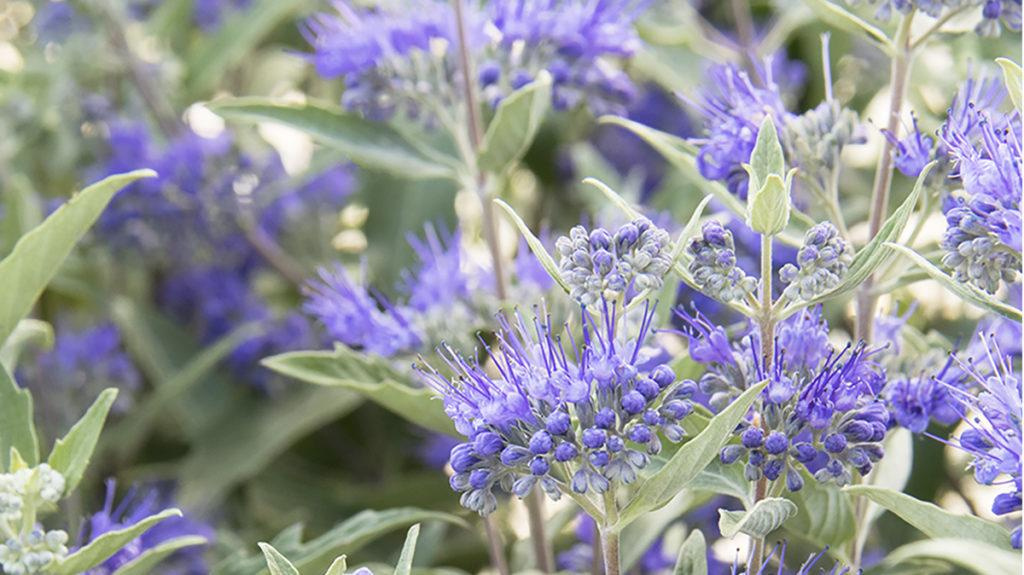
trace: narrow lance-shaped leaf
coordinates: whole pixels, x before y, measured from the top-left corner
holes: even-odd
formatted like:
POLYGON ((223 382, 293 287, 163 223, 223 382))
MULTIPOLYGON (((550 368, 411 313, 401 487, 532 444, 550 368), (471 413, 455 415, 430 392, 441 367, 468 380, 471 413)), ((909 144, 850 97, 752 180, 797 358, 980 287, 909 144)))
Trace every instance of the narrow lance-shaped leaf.
POLYGON ((749 160, 750 190, 757 190, 765 183, 770 175, 774 175, 781 179, 785 174, 785 161, 782 146, 779 140, 775 124, 770 114, 766 114, 760 126, 757 138, 749 160))
POLYGON ((718 454, 720 448, 731 437, 737 426, 767 384, 762 382, 745 391, 720 413, 713 418, 702 432, 677 450, 671 459, 656 473, 639 484, 629 504, 625 507, 615 528, 619 530, 646 513, 664 505, 689 484, 718 454))
POLYGON ((36 301, 80 238, 87 232, 116 193, 124 187, 136 180, 156 176, 155 172, 147 169, 111 176, 86 188, 71 198, 38 226, 23 236, 8 255, 0 263, 0 276, 4 283, 4 289, 0 297, 0 343, 4 342, 21 319, 27 315, 36 301))
POLYGON ((76 551, 62 560, 53 571, 53 575, 78 575, 87 571, 98 565, 119 551, 127 544, 141 535, 158 523, 169 518, 182 516, 179 509, 168 509, 150 516, 130 526, 121 529, 110 531, 101 535, 87 545, 76 551))
POLYGON ((535 236, 526 224, 510 205, 501 200, 496 199, 495 203, 504 210, 508 217, 512 221, 523 236, 531 250, 542 266, 548 274, 566 293, 570 292, 569 286, 565 282, 554 259, 544 246, 542 242, 535 236))
POLYGON ((145 551, 137 557, 126 563, 114 571, 113 575, 147 575, 155 572, 156 565, 182 549, 204 545, 208 541, 202 536, 181 536, 161 543, 152 548, 145 551))
POLYGON ((495 114, 486 131, 478 157, 478 164, 481 169, 494 173, 503 172, 516 163, 526 152, 533 141, 550 106, 552 80, 549 73, 542 71, 535 80, 512 93, 500 103, 495 114))
POLYGON ((675 566, 673 570, 673 575, 697 575, 708 573, 707 557, 707 548, 706 541, 700 529, 694 529, 688 536, 679 550, 675 566))
POLYGON ((420 524, 415 524, 409 530, 393 575, 410 575, 420 528, 420 524))
POLYGON ((20 388, 5 368, 0 365, 0 471, 9 470, 11 465, 11 451, 15 448, 29 466, 35 466, 39 460, 39 446, 33 418, 33 403, 31 393, 26 389, 20 388))
POLYGON ((300 575, 300 573, 293 564, 272 546, 270 544, 262 542, 258 544, 265 558, 268 569, 271 575, 300 575))
POLYGON ((945 510, 931 503, 918 500, 909 495, 881 487, 861 485, 844 488, 851 495, 865 497, 892 512, 931 538, 960 538, 981 541, 1002 548, 1009 548, 1010 540, 1010 533, 1000 525, 971 515, 959 515, 945 510))
POLYGON ((973 285, 960 282, 948 275, 924 257, 911 249, 899 244, 888 242, 885 246, 899 253, 910 260, 930 277, 952 293, 966 301, 982 309, 996 313, 1018 322, 1022 321, 1022 315, 1021 311, 996 299, 973 285))
POLYGON ((108 388, 103 391, 84 415, 63 438, 56 441, 47 461, 51 467, 64 475, 66 482, 66 493, 73 491, 82 478, 91 458, 110 409, 118 393, 118 389, 108 388))
POLYGON ((214 101, 209 104, 210 109, 225 118, 255 122, 273 122, 303 131, 322 143, 343 153, 354 162, 368 168, 385 171, 400 177, 415 179, 455 178, 455 160, 431 149, 385 123, 373 122, 330 106, 315 103, 291 104, 256 98, 240 98, 214 101))

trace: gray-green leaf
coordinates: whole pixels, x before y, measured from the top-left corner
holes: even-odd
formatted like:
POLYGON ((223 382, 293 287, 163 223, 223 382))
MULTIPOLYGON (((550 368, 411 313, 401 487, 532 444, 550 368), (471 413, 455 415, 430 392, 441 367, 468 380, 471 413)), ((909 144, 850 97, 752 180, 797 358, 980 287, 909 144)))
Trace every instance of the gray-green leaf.
POLYGON ((456 435, 454 426, 444 410, 442 402, 429 389, 412 387, 405 377, 379 358, 359 353, 339 345, 332 351, 305 351, 291 352, 264 359, 262 364, 276 372, 311 384, 347 389, 355 392, 413 423, 430 430, 449 435, 456 435))
POLYGON ((533 141, 550 106, 552 80, 548 72, 541 72, 535 80, 512 93, 500 103, 495 114, 486 131, 478 157, 478 167, 492 173, 500 173, 505 171, 516 163, 526 152, 533 141))
POLYGON ((203 545, 208 542, 204 537, 192 535, 174 538, 159 544, 153 548, 148 549, 132 560, 118 568, 112 575, 146 575, 154 572, 154 568, 162 561, 174 553, 182 549, 203 545))
POLYGON ((915 542, 895 549, 885 560, 884 566, 892 566, 919 559, 938 559, 980 575, 1018 575, 1022 569, 1021 552, 998 547, 965 537, 949 537, 915 542))
POLYGON ((91 458, 110 409, 119 393, 116 388, 108 388, 101 393, 83 416, 69 431, 63 438, 57 440, 48 458, 48 463, 51 467, 64 475, 66 482, 66 493, 71 493, 81 480, 91 458))
POLYGON ((698 529, 694 529, 688 536, 679 550, 676 563, 673 571, 673 575, 704 575, 708 572, 707 559, 707 550, 706 541, 702 532, 698 529))
POLYGON ((33 403, 31 393, 26 389, 20 388, 5 368, 0 365, 0 470, 9 470, 11 450, 14 447, 29 466, 36 466, 39 461, 39 446, 33 418, 33 403))
POLYGON ((4 283, 3 293, 0 297, 0 344, 6 340, 20 320, 27 315, 38 298, 80 238, 86 233, 116 193, 130 183, 142 178, 154 177, 156 173, 148 169, 111 176, 79 192, 49 216, 45 221, 22 237, 7 256, 0 263, 0 276, 4 283))
POLYGON ((393 575, 410 575, 420 528, 420 524, 415 524, 409 530, 398 561, 393 575))
POLYGON ((846 487, 845 491, 855 496, 863 496, 892 512, 931 538, 959 538, 980 541, 1001 548, 1008 549, 1010 544, 1010 533, 1000 525, 971 515, 960 515, 945 510, 931 503, 918 500, 909 495, 881 487, 864 485, 846 487))
POLYGON ((120 529, 110 531, 101 535, 87 545, 67 557, 56 566, 52 575, 79 575, 98 565, 116 553, 128 543, 144 533, 153 526, 166 519, 183 515, 178 509, 168 509, 150 516, 130 526, 120 529))
POLYGON ((681 490, 688 487, 691 481, 698 476, 717 455, 722 445, 728 441, 737 426, 768 382, 762 382, 748 389, 720 413, 713 418, 702 432, 679 448, 669 461, 657 472, 639 484, 629 504, 625 507, 615 528, 619 530, 646 513, 667 504, 681 490))
POLYGON ((259 98, 239 98, 214 101, 209 104, 210 109, 225 118, 253 122, 275 122, 303 131, 322 143, 343 153, 354 162, 368 168, 385 171, 397 176, 413 179, 455 178, 455 161, 385 123, 373 122, 325 104, 287 104, 259 98))
POLYGON ((837 550, 841 549, 841 545, 853 537, 856 528, 852 506, 848 495, 834 485, 818 483, 806 470, 801 470, 805 485, 797 492, 787 493, 786 497, 797 505, 798 512, 786 525, 786 530, 821 547, 829 546, 837 550))
POLYGON ((29 318, 19 321, 14 330, 5 342, 0 347, 0 363, 10 372, 14 372, 20 357, 26 347, 33 346, 45 349, 52 347, 54 339, 54 333, 51 325, 44 321, 29 318))
POLYGON ((783 151, 774 122, 770 114, 766 114, 760 126, 757 138, 749 160, 751 180, 751 189, 756 190, 762 187, 767 181, 770 175, 775 175, 781 180, 785 173, 785 163, 783 151))
POLYGON ((258 545, 262 552, 266 561, 267 567, 271 575, 300 575, 300 573, 293 564, 272 546, 270 544, 261 542, 258 545))
POLYGON ((997 58, 996 62, 1002 68, 1005 85, 1013 103, 1017 110, 1022 110, 1022 84, 1024 84, 1024 77, 1021 66, 1006 58, 997 58))
POLYGON ((719 528, 723 537, 732 538, 740 532, 755 538, 762 538, 779 528, 790 518, 796 515, 797 507, 793 502, 782 498, 768 498, 758 501, 749 511, 731 511, 723 509, 719 509, 719 528))
POLYGON ((561 276, 557 264, 554 259, 544 246, 542 242, 535 236, 526 224, 510 205, 501 200, 496 199, 495 202, 509 217, 523 236, 534 255, 538 261, 552 279, 567 293, 571 290, 561 276))
POLYGON ((948 275, 924 257, 911 249, 899 244, 888 242, 884 246, 898 252, 909 259, 930 277, 952 293, 966 301, 981 308, 1004 316, 1018 322, 1022 321, 1022 315, 1021 311, 996 299, 973 285, 960 282, 948 275))

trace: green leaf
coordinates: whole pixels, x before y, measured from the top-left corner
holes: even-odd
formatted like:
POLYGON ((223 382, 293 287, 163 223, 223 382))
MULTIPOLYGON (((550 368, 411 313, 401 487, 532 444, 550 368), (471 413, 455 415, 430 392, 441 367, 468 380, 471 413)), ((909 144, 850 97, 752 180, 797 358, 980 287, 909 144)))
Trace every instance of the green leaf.
POLYGON ((820 483, 804 470, 799 471, 804 479, 804 487, 796 492, 787 493, 786 498, 794 502, 799 511, 786 525, 786 530, 820 547, 828 546, 837 551, 841 549, 841 545, 853 537, 856 529, 853 509, 848 495, 834 485, 820 483))
POLYGON ((763 235, 776 235, 785 229, 790 217, 790 199, 788 182, 775 174, 769 174, 759 189, 752 190, 748 198, 748 208, 747 221, 750 228, 763 235))
POLYGON ((909 259, 918 267, 950 292, 968 302, 982 309, 1002 315, 1018 322, 1022 321, 1022 315, 1021 311, 996 299, 973 285, 960 282, 948 275, 924 257, 911 249, 899 244, 888 242, 884 246, 898 252, 909 259))
POLYGON ((239 402, 233 411, 224 414, 214 426, 207 430, 203 441, 193 446, 188 456, 179 467, 180 501, 189 508, 205 508, 234 486, 258 474, 296 442, 312 432, 354 410, 362 401, 361 397, 347 390, 302 387, 272 402, 261 400, 239 402), (238 445, 244 445, 247 449, 239 449, 238 445))
POLYGON ((162 561, 177 551, 190 547, 204 545, 208 542, 204 537, 192 535, 174 538, 161 543, 145 551, 138 556, 116 570, 112 575, 146 575, 154 572, 155 567, 162 561))
POLYGON ((457 435, 453 424, 443 408, 443 404, 433 392, 426 388, 415 388, 406 381, 407 377, 399 373, 380 358, 359 353, 340 345, 334 351, 307 351, 291 352, 264 359, 263 365, 276 372, 309 383, 330 387, 337 387, 355 392, 413 423, 430 430, 453 436, 457 435))
POLYGON ((328 569, 325 573, 325 575, 344 575, 347 569, 347 560, 345 554, 335 559, 328 569))
POLYGON ((673 500, 663 507, 647 514, 631 524, 622 531, 620 545, 620 563, 622 572, 628 572, 640 561, 644 554, 658 538, 662 536, 667 528, 687 512, 707 502, 711 498, 710 494, 687 490, 676 496, 673 500))
POLYGON ((386 123, 373 122, 331 106, 316 103, 292 104, 257 98, 239 98, 213 101, 208 105, 210 109, 227 119, 277 123, 303 131, 322 143, 339 151, 354 162, 368 168, 384 171, 397 176, 412 179, 455 178, 455 160, 431 149, 386 123))
POLYGON ((409 530, 398 561, 395 568, 394 575, 410 575, 417 541, 419 535, 420 525, 417 524, 412 526, 409 530))
POLYGON ((504 210, 523 236, 531 250, 539 262, 548 274, 567 294, 571 291, 562 277, 557 264, 554 259, 544 246, 542 242, 535 236, 526 224, 510 205, 499 199, 495 199, 495 203, 504 210))
POLYGON ((780 527, 789 519, 797 514, 797 507, 793 502, 783 498, 766 498, 758 501, 749 511, 731 511, 723 509, 719 509, 719 529, 723 537, 730 538, 740 533, 756 538, 763 538, 780 527))
POLYGON ((931 162, 923 168, 911 193, 883 224, 876 236, 857 252, 846 274, 838 286, 808 302, 789 306, 780 313, 780 320, 809 305, 815 305, 856 290, 880 266, 887 262, 894 254, 884 243, 896 241, 902 233, 924 188, 925 179, 937 162, 931 162))
MULTIPOLYGON (((342 554, 351 555, 378 538, 392 531, 428 521, 441 521, 468 528, 462 519, 450 514, 413 508, 397 508, 381 511, 368 510, 360 512, 316 538, 304 543, 289 553, 290 560, 301 573, 322 573, 342 554)), ((260 575, 269 573, 262 557, 251 557, 225 560, 213 568, 212 575, 260 575)))
POLYGON ((691 483, 689 489, 699 491, 705 491, 710 493, 728 495, 736 498, 742 502, 745 507, 749 507, 751 503, 751 483, 744 476, 742 465, 726 465, 714 459, 691 483))
POLYGON ((668 503, 678 493, 689 485, 708 465, 717 456, 720 449, 732 435, 738 425, 767 383, 763 382, 748 389, 720 413, 713 418, 702 432, 679 448, 669 461, 653 475, 639 483, 631 501, 623 510, 615 529, 620 530, 643 515, 668 503))
MULTIPOLYGON (((900 493, 906 485, 911 473, 913 464, 913 434, 907 429, 900 427, 888 434, 883 443, 884 452, 886 456, 876 464, 864 479, 862 484, 889 489, 900 493)), ((872 523, 882 514, 883 510, 878 504, 869 501, 858 523, 856 547, 858 551, 863 549, 871 530, 872 523)))
POLYGON ((1003 546, 995 546, 965 537, 949 537, 915 542, 898 548, 886 557, 884 565, 891 566, 919 559, 938 559, 980 575, 1018 575, 1022 570, 1021 552, 1007 549, 1003 546))
POLYGON ((708 573, 707 556, 707 547, 705 539, 700 529, 694 529, 688 536, 679 550, 673 571, 673 575, 699 575, 708 573))
POLYGON ((264 555, 270 575, 300 575, 300 573, 292 563, 269 544, 260 542, 258 545, 264 555))
POLYGON ((1022 84, 1024 84, 1024 78, 1021 67, 1011 60, 1004 58, 997 58, 996 62, 1002 68, 1004 80, 1007 90, 1015 107, 1019 112, 1022 108, 1022 84))
POLYGON ((84 547, 68 556, 56 566, 53 575, 78 575, 98 565, 122 549, 125 545, 141 535, 158 523, 169 518, 182 516, 179 509, 167 509, 144 519, 130 526, 120 529, 110 531, 101 535, 84 547))
POLYGON ((526 152, 533 141, 550 107, 552 79, 548 72, 541 72, 534 81, 515 91, 500 103, 484 137, 478 156, 478 164, 481 169, 493 173, 502 173, 515 164, 526 152))
POLYGON ((293 21, 302 7, 307 4, 307 0, 258 0, 252 5, 231 15, 216 33, 205 37, 188 56, 185 68, 187 74, 185 80, 186 89, 194 99, 212 93, 223 80, 225 75, 251 55, 260 42, 280 24, 293 21))
POLYGON ((9 470, 11 462, 10 456, 12 448, 16 449, 29 466, 36 466, 39 461, 39 446, 33 419, 33 403, 31 393, 26 389, 20 388, 5 368, 0 365, 0 470, 9 470))
POLYGON ((832 25, 857 35, 864 34, 869 40, 873 40, 883 51, 889 53, 893 52, 892 43, 885 32, 830 0, 808 0, 808 3, 814 12, 824 21, 832 25))
POLYGON ((124 174, 111 176, 85 189, 70 199, 38 226, 23 236, 14 247, 10 254, 0 262, 0 276, 3 280, 5 289, 0 297, 0 342, 4 342, 15 328, 19 321, 25 317, 79 239, 84 235, 100 215, 108 203, 119 190, 138 179, 156 176, 155 172, 148 170, 140 170, 124 174))
POLYGON ((54 340, 54 333, 51 325, 44 321, 33 319, 24 319, 19 321, 14 330, 0 348, 0 364, 10 372, 14 372, 22 352, 27 347, 33 346, 45 349, 52 347, 54 340))
POLYGON ((63 438, 57 440, 48 458, 48 463, 51 467, 64 475, 66 482, 66 493, 71 493, 81 480, 91 458, 110 409, 119 393, 116 388, 108 388, 101 393, 84 415, 69 431, 63 438))
POLYGON ((1001 548, 1009 548, 1010 533, 1000 525, 971 515, 960 515, 945 510, 931 503, 918 500, 908 495, 881 487, 861 485, 843 488, 852 495, 865 497, 892 512, 931 538, 959 538, 980 541, 1001 548))
POLYGON ((751 180, 751 190, 757 190, 767 183, 769 175, 775 175, 781 181, 786 171, 783 151, 774 122, 770 114, 766 114, 760 126, 757 138, 749 160, 751 180))

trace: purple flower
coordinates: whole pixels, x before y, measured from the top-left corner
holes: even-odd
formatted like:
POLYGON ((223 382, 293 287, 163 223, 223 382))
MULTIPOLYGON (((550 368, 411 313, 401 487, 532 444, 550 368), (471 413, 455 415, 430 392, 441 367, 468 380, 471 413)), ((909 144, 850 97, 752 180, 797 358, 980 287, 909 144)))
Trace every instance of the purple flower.
POLYGON ((427 384, 443 396, 446 412, 468 441, 452 450, 452 464, 457 473, 451 480, 452 488, 462 493, 461 504, 482 514, 490 513, 498 506, 494 490, 502 486, 522 498, 537 485, 553 499, 560 498, 562 486, 548 473, 555 462, 567 466, 571 478, 567 487, 579 493, 607 491, 613 482, 631 483, 662 446, 656 430, 675 443, 685 434, 678 422, 693 410, 689 398, 697 388, 692 381, 679 381, 666 365, 650 365, 651 350, 645 348, 654 311, 645 306, 636 332, 625 333, 621 325, 631 325, 605 305, 597 317, 584 310, 582 340, 571 338, 569 351, 562 347, 560 332, 552 329, 549 318, 541 316, 527 322, 521 315, 500 316, 496 350, 491 350, 497 378, 446 345, 439 350, 448 368, 443 373, 429 366, 417 366, 427 384), (490 446, 496 437, 504 447, 500 451, 490 446))
MULTIPOLYGON (((152 489, 140 494, 132 487, 115 508, 116 482, 111 479, 106 482, 106 495, 102 509, 89 518, 84 529, 85 539, 80 547, 92 542, 104 534, 131 526, 167 507, 168 498, 157 489, 152 489)), ((214 531, 210 526, 182 517, 172 517, 159 523, 125 545, 116 553, 98 566, 88 570, 87 575, 109 575, 146 552, 179 537, 198 536, 211 541, 214 537, 214 531)), ((164 561, 161 572, 189 575, 198 575, 209 572, 201 553, 202 546, 191 546, 177 552, 164 561)))
POLYGON ((250 6, 252 0, 195 0, 195 4, 193 7, 193 19, 198 26, 203 30, 207 32, 213 31, 219 28, 229 13, 246 9, 250 6))
MULTIPOLYGON (((968 429, 949 443, 971 454, 975 480, 984 485, 1006 485, 1007 492, 997 498, 992 510, 999 515, 1021 511, 1022 391, 1020 374, 1014 370, 1011 359, 1001 352, 991 336, 985 340, 986 361, 976 365, 961 361, 960 367, 970 376, 977 393, 969 393, 956 385, 949 384, 948 389, 968 429)), ((1019 525, 1013 532, 1012 543, 1018 549, 1021 545, 1021 529, 1019 525)))
POLYGON ((893 152, 894 166, 904 175, 911 178, 917 178, 925 166, 931 160, 934 142, 933 138, 920 134, 917 117, 913 116, 913 127, 904 138, 900 139, 894 134, 886 129, 881 131, 894 148, 893 152))

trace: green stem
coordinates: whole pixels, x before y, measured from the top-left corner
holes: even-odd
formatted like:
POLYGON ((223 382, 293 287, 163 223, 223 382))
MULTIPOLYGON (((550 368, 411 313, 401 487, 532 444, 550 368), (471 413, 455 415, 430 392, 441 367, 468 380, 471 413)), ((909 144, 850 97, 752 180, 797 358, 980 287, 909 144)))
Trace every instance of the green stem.
POLYGON ((604 520, 600 525, 600 537, 602 554, 604 561, 604 575, 620 575, 621 571, 620 554, 620 536, 614 525, 618 522, 618 509, 613 490, 609 489, 604 495, 604 520))
MULTIPOLYGON (((761 284, 759 318, 762 362, 766 374, 772 368, 775 351, 775 316, 772 291, 773 281, 773 253, 772 236, 761 235, 761 284)), ((746 572, 753 573, 759 573, 764 562, 765 541, 763 537, 752 537, 752 546, 753 550, 751 563, 746 572)), ((754 504, 766 497, 768 490, 768 480, 763 476, 755 483, 754 504)), ((765 422, 755 415, 754 424, 763 427, 765 422)))
MULTIPOLYGON (((912 58, 912 50, 910 45, 911 29, 914 14, 912 10, 902 17, 897 34, 893 41, 893 52, 890 74, 890 97, 887 128, 894 136, 898 136, 900 124, 901 111, 906 94, 912 58)), ((886 138, 876 169, 871 202, 868 238, 875 238, 888 214, 889 195, 894 173, 894 168, 892 154, 894 145, 886 138)), ((874 278, 868 278, 862 285, 857 297, 856 338, 870 343, 873 335, 873 321, 877 299, 872 290, 874 278)))

